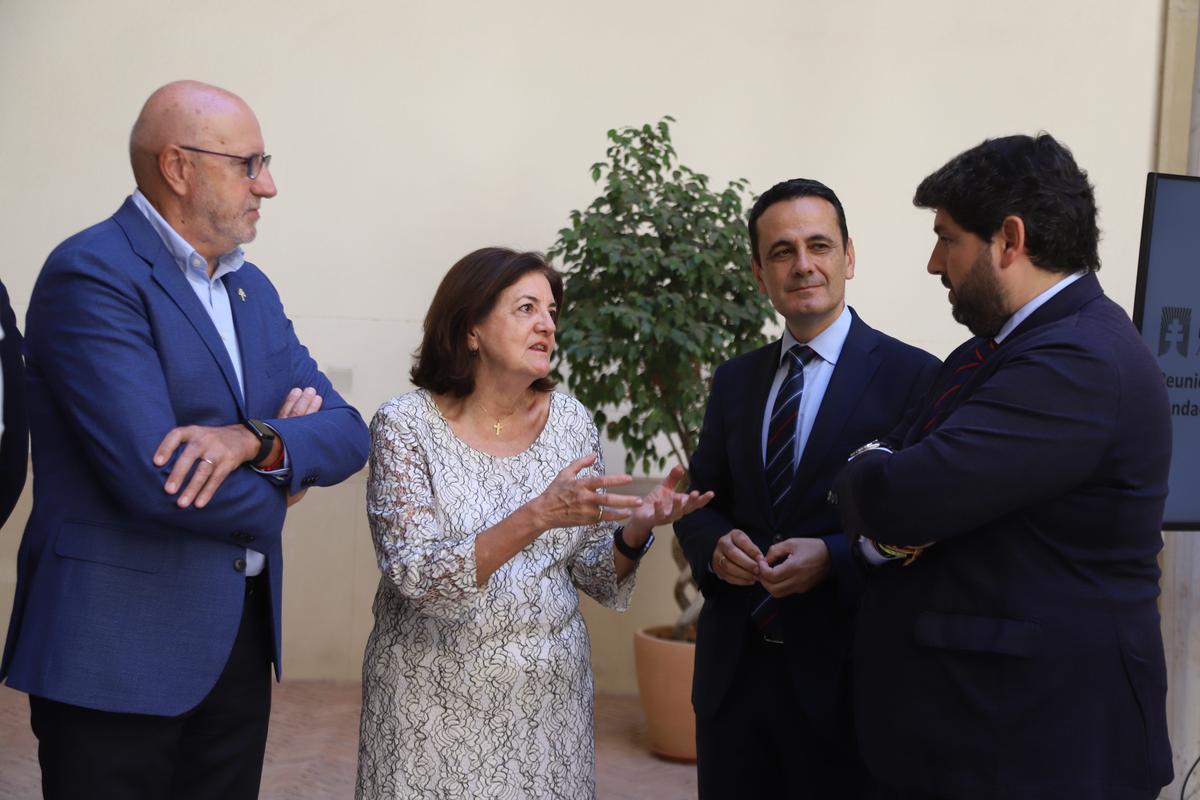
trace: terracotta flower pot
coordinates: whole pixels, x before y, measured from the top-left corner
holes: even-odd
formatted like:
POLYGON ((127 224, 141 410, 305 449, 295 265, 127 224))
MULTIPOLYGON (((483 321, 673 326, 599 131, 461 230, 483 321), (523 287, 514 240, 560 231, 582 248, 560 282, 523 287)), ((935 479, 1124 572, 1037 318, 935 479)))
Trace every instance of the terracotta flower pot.
POLYGON ((696 731, 695 717, 691 702, 691 694, 695 652, 694 642, 670 640, 671 626, 653 626, 637 630, 634 637, 634 654, 641 704, 647 721, 651 750, 659 756, 670 759, 691 762, 696 760, 696 731))

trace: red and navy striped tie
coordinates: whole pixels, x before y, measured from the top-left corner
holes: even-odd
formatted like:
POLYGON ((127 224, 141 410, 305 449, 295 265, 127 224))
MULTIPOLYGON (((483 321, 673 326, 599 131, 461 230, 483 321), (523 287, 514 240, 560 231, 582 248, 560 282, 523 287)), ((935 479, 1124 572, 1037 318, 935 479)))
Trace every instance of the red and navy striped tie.
MULTIPOLYGON (((796 440, 799 428, 798 419, 804 387, 804 367, 817 355, 809 346, 794 344, 786 354, 789 365, 789 371, 777 394, 768 425, 768 437, 764 459, 768 491, 773 510, 777 510, 790 491, 795 474, 796 440)), ((779 617, 780 603, 758 582, 752 588, 751 620, 767 641, 783 643, 783 628, 779 617)))
POLYGON ((790 491, 795 471, 796 438, 798 434, 798 419, 804 387, 804 368, 816 354, 811 348, 805 345, 795 344, 785 353, 789 363, 789 371, 777 394, 768 426, 768 436, 764 460, 769 496, 772 502, 773 509, 777 509, 790 491))

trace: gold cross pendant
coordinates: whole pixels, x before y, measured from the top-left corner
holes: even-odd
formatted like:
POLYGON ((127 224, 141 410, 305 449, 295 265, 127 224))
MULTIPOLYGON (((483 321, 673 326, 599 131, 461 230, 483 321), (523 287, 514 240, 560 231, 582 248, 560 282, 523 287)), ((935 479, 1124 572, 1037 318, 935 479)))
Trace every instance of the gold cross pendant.
POLYGON ((493 426, 496 436, 500 436, 503 430, 503 426, 501 422, 497 421, 493 426))

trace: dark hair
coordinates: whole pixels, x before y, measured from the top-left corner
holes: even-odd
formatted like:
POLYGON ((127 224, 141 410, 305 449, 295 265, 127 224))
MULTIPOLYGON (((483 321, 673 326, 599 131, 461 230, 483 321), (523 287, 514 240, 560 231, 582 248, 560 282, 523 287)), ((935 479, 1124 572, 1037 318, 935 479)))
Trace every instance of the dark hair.
POLYGON ((1097 214, 1093 190, 1085 171, 1079 168, 1069 150, 1044 131, 1035 137, 1020 135, 988 140, 960 154, 921 182, 912 200, 916 207, 945 210, 962 228, 989 241, 1009 215, 1019 216, 1024 221, 1027 251, 1033 264, 1049 272, 1070 273, 1085 269, 1091 271, 1099 270, 1097 214))
MULTIPOLYGON (((414 384, 436 394, 450 394, 456 397, 466 397, 474 391, 476 357, 468 350, 469 331, 491 312, 500 294, 528 273, 537 272, 546 277, 556 303, 562 307, 563 285, 561 275, 536 252, 517 252, 506 248, 490 247, 477 250, 465 256, 452 266, 440 283, 425 318, 423 340, 415 354, 410 376, 414 384)), ((530 388, 545 392, 552 391, 557 383, 544 376, 533 382, 530 388)))
POLYGON ((844 209, 837 195, 827 186, 816 180, 801 178, 794 178, 776 184, 759 197, 755 202, 749 214, 747 223, 753 259, 758 259, 758 246, 757 221, 768 207, 776 203, 803 197, 817 197, 828 201, 836 210, 839 228, 842 236, 843 249, 846 247, 849 237, 844 209))

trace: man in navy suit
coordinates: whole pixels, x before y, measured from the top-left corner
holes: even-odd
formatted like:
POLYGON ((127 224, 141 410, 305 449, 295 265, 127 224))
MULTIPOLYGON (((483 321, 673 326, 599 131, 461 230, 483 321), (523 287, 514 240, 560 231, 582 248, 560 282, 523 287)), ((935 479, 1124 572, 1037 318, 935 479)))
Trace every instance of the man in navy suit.
POLYGON ((38 740, 44 795, 49 798, 256 798, 270 707, 270 664, 280 665, 281 536, 286 506, 310 486, 336 484, 363 466, 369 435, 359 414, 339 396, 296 337, 274 287, 238 246, 254 239, 262 201, 276 194, 257 119, 242 99, 217 87, 186 81, 166 85, 149 97, 130 135, 131 162, 138 189, 111 218, 69 238, 51 253, 34 287, 27 318, 27 364, 36 493, 18 557, 18 587, 0 675, 30 696, 31 723, 38 740))
POLYGON ((698 623, 693 702, 697 715, 698 774, 701 798, 784 797, 855 797, 858 769, 847 701, 847 654, 861 579, 828 496, 833 476, 865 434, 881 435, 897 424, 906 408, 921 397, 937 366, 936 358, 869 328, 844 302, 845 281, 854 277, 855 257, 842 206, 834 191, 816 181, 796 178, 777 185, 758 198, 748 218, 754 277, 786 322, 783 339, 724 363, 716 370, 698 447, 691 461, 692 489, 716 492, 710 505, 678 521, 674 528, 706 600, 698 623))
POLYGON ((1098 282, 1097 225, 1092 186, 1067 149, 1047 134, 992 139, 957 156, 919 185, 913 202, 934 211, 936 242, 927 268, 947 286, 955 318, 976 335, 950 355, 926 406, 884 443, 873 443, 851 461, 836 484, 845 527, 876 568, 863 599, 854 656, 857 728, 864 758, 891 798, 1050 800, 1054 798, 1150 799, 1173 777, 1165 716, 1166 676, 1157 607, 1161 528, 1171 448, 1169 406, 1161 371, 1123 310, 1104 295, 1098 282))

